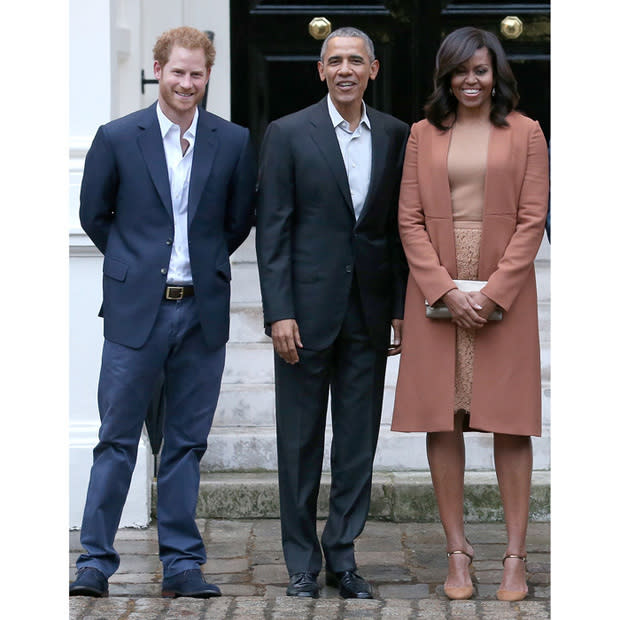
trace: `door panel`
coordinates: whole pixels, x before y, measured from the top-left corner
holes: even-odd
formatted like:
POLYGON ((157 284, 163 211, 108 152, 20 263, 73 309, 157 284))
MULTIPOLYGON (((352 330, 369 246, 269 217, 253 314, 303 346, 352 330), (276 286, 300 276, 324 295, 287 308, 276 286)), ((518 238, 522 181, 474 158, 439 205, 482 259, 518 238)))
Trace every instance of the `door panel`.
POLYGON ((136 83, 141 82, 141 108, 151 104, 157 99, 158 87, 153 75, 153 47, 156 40, 164 31, 180 26, 187 25, 212 34, 216 50, 216 60, 207 87, 207 108, 212 112, 224 118, 230 119, 230 93, 229 34, 230 28, 228 7, 225 2, 213 2, 213 0, 141 0, 141 48, 143 79, 147 82, 140 80, 141 76, 136 76, 136 83))

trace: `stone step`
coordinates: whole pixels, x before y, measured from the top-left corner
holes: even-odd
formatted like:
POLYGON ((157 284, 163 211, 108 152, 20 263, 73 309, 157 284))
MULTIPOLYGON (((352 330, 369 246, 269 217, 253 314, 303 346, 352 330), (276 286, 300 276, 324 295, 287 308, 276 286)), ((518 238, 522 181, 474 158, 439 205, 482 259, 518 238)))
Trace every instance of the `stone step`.
MULTIPOLYGON (((221 427, 236 427, 240 426, 257 427, 271 426, 275 425, 275 393, 273 384, 251 383, 228 383, 222 385, 214 422, 214 428, 221 427)), ((383 398, 382 425, 391 425, 395 393, 395 386, 386 384, 383 398)), ((543 404, 542 424, 544 430, 548 430, 550 419, 550 389, 543 388, 542 396, 543 404)), ((328 401, 328 426, 330 406, 328 401)))
POLYGON ((261 303, 261 295, 257 264, 255 263, 231 263, 231 270, 232 277, 231 282, 231 301, 234 303, 261 303))
MULTIPOLYGON (((262 427, 255 426, 221 427, 214 425, 209 436, 209 446, 200 467, 204 472, 277 471, 276 433, 275 427, 269 423, 262 427)), ((426 437, 424 433, 397 433, 390 430, 389 424, 382 424, 374 464, 375 471, 428 471, 428 464, 426 454, 426 437)), ((494 467, 493 458, 492 433, 466 433, 465 441, 466 451, 466 470, 471 471, 493 471, 494 467)), ((533 466, 535 470, 548 470, 550 466, 550 438, 548 429, 544 429, 542 438, 532 438, 533 450, 533 466)), ((323 463, 323 469, 328 472, 330 465, 331 426, 326 427, 323 463)))
MULTIPOLYGON (((271 341, 267 340, 266 342, 256 343, 229 343, 227 347, 226 360, 222 382, 224 391, 229 386, 255 385, 264 384, 266 389, 273 390, 274 374, 274 355, 271 341)), ((541 345, 541 376, 543 389, 549 387, 550 377, 550 347, 541 345)), ((385 386, 394 388, 397 382, 399 367, 399 356, 388 357, 386 371, 385 386)))
POLYGON ((230 343, 258 343, 265 342, 271 344, 271 339, 264 334, 262 305, 259 302, 254 303, 244 302, 231 302, 230 317, 230 343))
MULTIPOLYGON (((277 473, 211 473, 202 475, 197 510, 196 518, 229 519, 279 518, 279 507, 277 473)), ((377 472, 373 477, 371 503, 368 518, 399 522, 435 522, 439 520, 430 474, 426 472, 397 472, 385 473, 377 472)), ((465 476, 465 521, 470 522, 499 522, 503 520, 503 512, 496 479, 494 473, 478 472, 467 472, 465 476)), ((530 520, 548 522, 550 517, 550 477, 548 472, 534 472, 532 481, 530 511, 530 520)), ((318 502, 318 519, 327 517, 330 479, 328 474, 323 473, 318 502)), ((156 496, 156 485, 154 482, 152 510, 155 516, 156 496)))
MULTIPOLYGON (((222 381, 223 385, 258 384, 274 384, 274 354, 271 340, 267 338, 264 342, 250 343, 230 342, 227 346, 225 367, 222 381)), ((387 363, 385 384, 391 386, 395 386, 398 374, 399 357, 389 357, 387 363)))

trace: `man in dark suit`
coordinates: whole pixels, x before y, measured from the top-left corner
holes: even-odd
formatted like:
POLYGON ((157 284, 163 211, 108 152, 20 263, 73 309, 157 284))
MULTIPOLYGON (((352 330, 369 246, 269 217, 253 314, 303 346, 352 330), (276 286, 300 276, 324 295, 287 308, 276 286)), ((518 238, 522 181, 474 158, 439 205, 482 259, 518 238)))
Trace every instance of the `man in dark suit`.
POLYGON ((318 103, 268 125, 261 153, 257 215, 257 249, 265 323, 274 345, 279 484, 283 547, 290 578, 287 595, 318 597, 317 577, 322 565, 321 547, 325 557, 328 584, 339 586, 342 597, 372 598, 371 586, 355 571, 354 540, 362 531, 368 513, 373 462, 379 430, 387 355, 399 353, 407 270, 397 232, 397 202, 408 128, 406 124, 365 105, 362 98, 369 80, 375 80, 379 67, 370 38, 355 28, 338 29, 325 40, 318 65, 320 79, 327 82, 328 95, 318 103), (333 437, 331 449, 331 489, 328 519, 319 544, 316 529, 317 498, 321 474, 328 395, 330 388, 333 437), (390 324, 395 334, 390 347, 390 324))
POLYGON ((157 509, 160 556, 163 566, 162 596, 220 596, 219 587, 205 582, 200 567, 207 559, 195 516, 200 473, 199 468, 218 399, 229 329, 230 273, 229 256, 247 237, 252 223, 256 168, 248 131, 199 108, 216 54, 206 34, 185 26, 163 33, 154 47, 154 71, 159 83, 158 103, 100 127, 86 158, 81 193, 80 217, 83 228, 103 255, 103 293, 104 343, 98 393, 101 423, 82 522, 81 542, 86 552, 77 559, 78 577, 70 587, 71 595, 106 596, 109 576, 118 568, 120 558, 112 546, 132 475, 145 414, 161 372, 165 372, 167 403, 163 448, 157 479, 158 488, 157 509))

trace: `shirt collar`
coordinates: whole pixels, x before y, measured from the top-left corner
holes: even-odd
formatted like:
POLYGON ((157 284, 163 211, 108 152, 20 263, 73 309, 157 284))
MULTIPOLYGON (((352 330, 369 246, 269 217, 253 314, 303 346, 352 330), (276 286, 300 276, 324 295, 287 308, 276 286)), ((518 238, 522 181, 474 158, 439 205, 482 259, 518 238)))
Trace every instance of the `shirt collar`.
MULTIPOLYGON (((349 123, 340 114, 332 101, 331 97, 328 93, 327 100, 329 113, 334 129, 344 123, 343 127, 349 132, 349 123)), ((367 114, 365 102, 362 99, 362 113, 360 123, 360 125, 365 124, 369 130, 371 129, 370 121, 367 114)))
MULTIPOLYGON (((162 137, 164 139, 173 126, 178 127, 180 132, 180 126, 174 123, 164 114, 158 100, 156 109, 162 137)), ((196 107, 194 116, 191 125, 182 137, 192 142, 195 137, 199 112, 197 107, 196 107)))

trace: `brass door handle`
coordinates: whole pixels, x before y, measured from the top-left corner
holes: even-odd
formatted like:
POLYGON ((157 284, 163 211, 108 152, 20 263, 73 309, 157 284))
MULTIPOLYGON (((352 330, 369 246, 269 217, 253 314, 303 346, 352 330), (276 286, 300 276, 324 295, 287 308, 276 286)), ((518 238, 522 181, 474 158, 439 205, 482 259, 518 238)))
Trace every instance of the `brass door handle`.
POLYGON ((315 17, 308 23, 308 32, 314 39, 318 40, 322 40, 326 38, 331 32, 332 28, 331 23, 327 18, 323 17, 315 17))
POLYGON ((506 16, 502 21, 500 26, 500 30, 503 36, 508 39, 516 39, 522 34, 523 30, 523 23, 518 16, 506 16))

